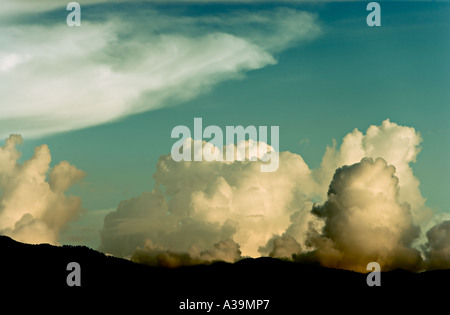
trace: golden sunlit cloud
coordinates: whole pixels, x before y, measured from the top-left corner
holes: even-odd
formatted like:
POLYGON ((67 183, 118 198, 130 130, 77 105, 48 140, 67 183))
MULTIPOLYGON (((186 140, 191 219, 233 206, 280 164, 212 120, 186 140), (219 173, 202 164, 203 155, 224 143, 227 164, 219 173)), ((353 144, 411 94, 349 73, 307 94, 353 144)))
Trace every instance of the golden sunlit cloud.
POLYGON ((238 245, 240 255, 229 255, 226 260, 263 256, 286 258, 313 257, 324 265, 365 272, 368 261, 379 261, 387 270, 398 267, 417 270, 423 267, 419 245, 426 242, 425 232, 419 228, 430 221, 431 213, 420 193, 418 180, 413 174, 411 166, 420 150, 421 137, 414 129, 385 120, 380 126, 370 126, 365 134, 356 130, 345 136, 339 149, 335 145, 326 149, 320 168, 311 170, 299 154, 280 152, 278 170, 272 173, 259 172, 259 162, 227 162, 175 162, 170 155, 160 157, 154 177, 156 181, 154 190, 120 203, 117 210, 107 215, 102 233, 101 250, 119 256, 140 260, 158 256, 163 264, 178 257, 183 253, 194 260, 201 260, 199 253, 210 251, 222 242, 229 240, 238 245))
POLYGON ((60 231, 66 226, 68 222, 77 218, 81 211, 81 198, 73 196, 67 196, 65 192, 76 182, 82 179, 86 173, 65 161, 59 163, 50 169, 51 156, 47 144, 36 147, 33 156, 22 164, 17 163, 21 155, 16 146, 22 143, 22 137, 18 135, 11 135, 0 149, 0 234, 7 235, 19 241, 29 243, 49 243, 54 244, 58 243, 60 231))

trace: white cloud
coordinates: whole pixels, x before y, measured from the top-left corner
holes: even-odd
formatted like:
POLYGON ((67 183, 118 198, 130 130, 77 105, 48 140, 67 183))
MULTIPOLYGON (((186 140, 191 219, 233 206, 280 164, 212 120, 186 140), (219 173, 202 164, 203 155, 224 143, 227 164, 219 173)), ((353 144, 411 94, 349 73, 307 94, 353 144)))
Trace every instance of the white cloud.
POLYGON ((300 156, 283 151, 280 155, 280 166, 277 171, 270 173, 260 172, 260 160, 253 162, 217 162, 175 162, 169 155, 161 157, 157 164, 157 170, 154 176, 156 183, 155 189, 140 196, 120 203, 117 211, 106 216, 102 239, 102 250, 116 255, 128 257, 147 240, 151 240, 153 245, 177 252, 186 252, 194 246, 199 251, 209 251, 214 244, 227 239, 231 239, 240 245, 240 249, 243 256, 259 256, 258 248, 269 240, 275 234, 282 234, 290 224, 290 215, 312 206, 312 202, 307 201, 314 197, 316 185, 306 164, 300 156))
POLYGON ((426 224, 429 213, 418 187, 419 181, 413 176, 411 166, 420 150, 420 135, 412 128, 398 125, 387 120, 379 126, 370 126, 365 134, 356 130, 345 136, 340 148, 334 146, 327 149, 320 168, 311 170, 299 155, 288 152, 280 152, 279 169, 272 173, 261 173, 259 162, 174 162, 169 155, 160 157, 154 177, 156 182, 155 190, 121 203, 117 210, 106 217, 102 237, 102 250, 121 256, 129 257, 139 248, 141 253, 146 244, 151 244, 161 252, 184 253, 193 259, 192 254, 211 250, 216 244, 229 239, 239 245, 242 256, 302 257, 304 253, 312 253, 325 265, 364 271, 369 259, 380 262, 386 268, 404 267, 412 269, 421 267, 421 257, 419 251, 413 247, 413 242, 419 239, 419 224, 426 224), (321 201, 312 211, 313 203, 321 201), (335 169, 351 164, 341 169, 335 174, 335 169))
POLYGON ((245 72, 277 63, 271 53, 284 49, 295 41, 314 37, 320 31, 312 14, 286 9, 279 9, 274 11, 253 12, 247 15, 243 12, 197 17, 170 16, 148 10, 147 23, 143 24, 137 20, 120 20, 113 14, 105 15, 106 22, 98 23, 83 20, 81 27, 69 27, 63 23, 38 26, 33 24, 15 24, 0 27, 0 136, 5 136, 12 132, 19 133, 27 137, 34 137, 92 126, 116 120, 131 114, 150 110, 192 98, 205 91, 221 81, 242 76, 245 72), (267 23, 270 27, 265 30, 261 26, 267 23))
POLYGON ((388 163, 386 164, 395 166, 396 170, 395 175, 398 177, 400 190, 399 197, 400 202, 407 202, 410 204, 415 224, 420 224, 426 222, 431 216, 431 211, 425 204, 425 200, 422 196, 419 187, 419 181, 413 174, 411 164, 415 162, 417 156, 421 149, 420 144, 422 140, 420 135, 413 127, 401 126, 396 124, 387 119, 379 126, 370 126, 367 130, 365 135, 356 129, 345 136, 339 150, 336 146, 328 147, 322 161, 321 167, 315 172, 324 187, 328 187, 335 170, 342 165, 350 165, 358 162, 365 157, 370 157, 374 158, 381 157, 388 163))
POLYGON ((21 153, 15 147, 22 142, 21 136, 11 135, 0 149, 0 234, 8 235, 17 240, 28 243, 57 243, 62 229, 66 226, 68 222, 75 219, 81 211, 81 198, 66 195, 65 191, 76 182, 84 177, 84 173, 64 160, 51 169, 49 165, 51 159, 50 152, 47 146, 43 145, 36 148, 33 156, 22 164, 17 163, 21 153))
POLYGON ((26 62, 29 58, 30 57, 26 54, 20 55, 15 53, 11 53, 11 54, 4 55, 4 56, 0 58, 0 72, 8 72, 10 71, 22 63, 26 62))
POLYGON ((395 167, 387 165, 386 160, 380 159, 365 158, 360 162, 349 166, 345 166, 337 170, 330 185, 326 203, 313 207, 313 213, 324 220, 325 224, 322 230, 311 229, 308 241, 314 249, 317 259, 325 266, 336 268, 341 268, 364 272, 368 263, 373 261, 379 263, 384 271, 397 268, 420 269, 421 257, 419 251, 412 248, 412 243, 419 235, 419 227, 414 225, 409 204, 401 202, 399 196, 399 181, 395 174, 395 167))
MULTIPOLYGON (((404 192, 404 187, 416 187, 418 181, 412 175, 401 177, 410 170, 408 164, 414 161, 419 150, 420 137, 413 129, 397 125, 387 120, 380 126, 370 126, 365 135, 356 130, 346 136, 340 148, 332 147, 325 154, 321 169, 311 170, 299 155, 288 152, 280 152, 280 167, 276 172, 268 173, 260 172, 261 160, 253 161, 174 162, 169 155, 161 157, 157 164, 154 189, 130 200, 122 201, 116 210, 106 215, 102 232, 101 251, 155 265, 174 266, 202 263, 220 260, 232 262, 247 256, 269 255, 273 257, 317 260, 326 266, 363 271, 369 261, 378 261, 384 270, 396 268, 419 269, 449 268, 449 221, 444 221, 446 215, 436 216, 429 221, 420 221, 421 213, 414 214, 412 210, 428 212, 421 199, 404 192), (329 186, 323 203, 313 206, 313 201, 324 194, 322 182, 334 155, 339 164, 357 157, 362 151, 387 153, 377 158, 365 157, 359 162, 338 167, 329 186), (420 245, 421 252, 412 246, 419 237, 419 223, 426 222, 426 241, 420 245), (390 159, 397 165, 389 165, 385 159, 390 159)), ((0 233, 8 235, 20 241, 32 243, 57 243, 62 230, 81 213, 81 199, 66 195, 67 190, 85 175, 67 162, 62 162, 50 169, 51 156, 47 145, 37 147, 33 156, 22 164, 17 163, 21 154, 15 147, 23 141, 19 135, 11 135, 0 149, 0 233)))

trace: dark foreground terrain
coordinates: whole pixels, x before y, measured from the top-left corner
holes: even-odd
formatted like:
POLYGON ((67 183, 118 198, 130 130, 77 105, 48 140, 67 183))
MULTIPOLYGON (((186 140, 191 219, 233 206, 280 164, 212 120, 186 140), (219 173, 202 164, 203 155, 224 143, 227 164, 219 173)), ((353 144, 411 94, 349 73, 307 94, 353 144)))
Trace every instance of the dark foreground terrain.
POLYGON ((294 263, 269 258, 245 259, 234 264, 220 263, 171 269, 141 265, 122 259, 110 257, 86 247, 39 245, 22 244, 4 236, 0 236, 0 280, 3 302, 8 301, 8 296, 27 296, 31 294, 50 305, 54 301, 64 302, 69 309, 83 304, 87 307, 100 306, 103 311, 127 308, 131 312, 155 314, 187 313, 191 314, 212 313, 241 313, 307 314, 313 310, 319 314, 329 311, 337 311, 349 313, 364 313, 370 310, 391 310, 395 306, 404 311, 426 306, 429 310, 447 301, 440 300, 439 296, 449 294, 450 270, 412 273, 401 270, 381 273, 381 287, 369 287, 366 283, 366 275, 348 271, 325 268, 315 265, 294 263), (65 270, 70 262, 79 262, 81 269, 81 287, 68 287, 66 280, 71 271, 65 270), (192 307, 195 303, 196 310, 179 310, 184 306, 192 307), (196 302, 208 302, 212 305, 209 311, 204 304, 196 302))

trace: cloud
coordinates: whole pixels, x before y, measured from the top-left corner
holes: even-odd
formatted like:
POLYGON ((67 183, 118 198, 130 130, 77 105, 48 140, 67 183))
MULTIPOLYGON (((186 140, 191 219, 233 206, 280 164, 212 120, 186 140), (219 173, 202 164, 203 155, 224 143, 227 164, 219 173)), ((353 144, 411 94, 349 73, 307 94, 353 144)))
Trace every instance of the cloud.
MULTIPOLYGON (((413 213, 414 206, 427 212, 420 198, 414 198, 402 193, 402 189, 410 184, 398 176, 397 166, 409 172, 408 162, 413 162, 418 152, 419 137, 413 129, 397 125, 387 120, 380 126, 370 126, 365 135, 356 130, 346 136, 338 150, 334 145, 325 153, 321 169, 311 170, 299 155, 288 152, 280 152, 280 167, 275 173, 260 172, 261 160, 251 161, 174 162, 170 155, 161 156, 157 164, 154 190, 121 202, 116 210, 105 216, 100 250, 147 264, 171 267, 208 263, 218 260, 234 262, 244 257, 265 255, 280 258, 321 262, 324 266, 354 270, 364 272, 368 262, 375 261, 381 264, 383 270, 401 268, 413 270, 450 268, 450 221, 444 220, 445 216, 436 216, 426 222, 426 242, 418 248, 413 245, 420 235, 420 226, 413 213), (333 176, 324 200, 315 202, 323 193, 322 180, 333 155, 341 161, 360 154, 361 147, 370 152, 389 152, 382 158, 363 157, 361 161, 348 165, 339 166, 333 176), (384 158, 390 158, 398 165, 390 165, 384 158), (393 145, 395 152, 390 151, 387 145, 393 145), (403 148, 395 147, 400 143, 403 148)), ((22 164, 17 163, 21 155, 16 146, 22 143, 21 136, 12 134, 0 148, 0 233, 28 243, 58 243, 61 231, 81 213, 81 198, 66 195, 66 191, 75 183, 84 177, 84 173, 64 160, 50 169, 51 154, 46 144, 35 148, 34 155, 22 164)), ((244 145, 249 148, 248 155, 256 153, 254 140, 245 140, 244 145)), ((418 183, 412 174, 403 178, 412 179, 412 188, 418 183)), ((196 156, 196 144, 192 142, 192 154, 196 156)))
POLYGON ((145 21, 112 12, 106 13, 98 8, 91 12, 92 20, 82 19, 82 27, 69 27, 64 23, 38 25, 30 23, 22 24, 17 22, 0 26, 0 135, 7 136, 12 130, 27 137, 35 137, 93 126, 117 120, 129 115, 179 103, 192 98, 206 91, 221 81, 238 78, 248 71, 258 69, 276 63, 273 53, 285 49, 296 41, 313 38, 320 32, 314 15, 289 9, 255 12, 234 12, 194 17, 164 14, 147 8, 135 13, 139 16, 145 17, 145 21))
POLYGON ((276 236, 270 240, 265 247, 259 247, 259 251, 264 254, 268 253, 268 257, 280 258, 284 258, 291 259, 296 255, 302 252, 302 247, 295 238, 288 234, 284 234, 280 237, 276 236))
POLYGON ((280 167, 276 172, 268 173, 260 171, 261 160, 251 162, 247 161, 175 162, 170 155, 162 156, 157 163, 157 169, 155 175, 155 189, 140 196, 121 202, 117 210, 105 217, 101 250, 123 257, 129 257, 149 239, 156 247, 178 252, 186 252, 194 246, 200 252, 209 250, 217 243, 229 239, 239 244, 243 256, 259 256, 259 247, 267 243, 274 234, 282 234, 290 224, 290 216, 299 210, 305 212, 311 207, 316 185, 306 164, 300 156, 287 152, 282 152, 279 157, 280 167))
POLYGON ((189 265, 206 264, 216 261, 223 261, 231 263, 235 262, 241 259, 241 253, 238 244, 229 239, 215 244, 212 249, 204 251, 200 251, 195 247, 191 247, 188 252, 175 252, 163 249, 153 245, 151 241, 147 240, 143 248, 137 248, 131 258, 132 261, 153 266, 160 266, 172 268, 189 265))
POLYGON ((414 224, 409 204, 401 202, 399 196, 399 181, 395 174, 395 168, 387 164, 385 160, 381 159, 364 158, 358 163, 340 168, 336 171, 328 191, 328 200, 322 205, 318 205, 313 208, 312 212, 324 221, 325 225, 322 230, 311 229, 310 235, 307 240, 310 246, 315 248, 315 255, 318 261, 324 266, 354 270, 364 272, 368 263, 373 261, 379 263, 384 271, 399 268, 420 270, 421 257, 418 250, 412 248, 412 243, 419 235, 419 227, 414 224))
MULTIPOLYGON (((422 140, 421 136, 413 127, 401 126, 387 119, 379 126, 370 126, 367 130, 365 135, 356 129, 345 136, 339 150, 336 146, 328 147, 322 160, 321 167, 315 172, 324 188, 328 187, 335 170, 344 165, 349 165, 360 162, 363 157, 370 157, 374 158, 381 157, 390 165, 395 166, 400 188, 399 195, 400 202, 407 202, 410 204, 414 222, 418 224, 425 222, 430 219, 432 214, 430 209, 425 204, 425 200, 421 194, 419 187, 420 181, 414 176, 411 164, 415 162, 418 155, 421 149, 420 144, 422 140)), ((326 188, 322 191, 326 192, 326 188)))
MULTIPOLYGON (((151 257, 152 253, 160 257, 190 257, 190 263, 201 260, 198 253, 214 251, 216 245, 229 239, 239 246, 240 254, 232 258, 266 256, 291 259, 314 259, 327 266, 364 271, 369 261, 378 261, 385 270, 399 267, 414 270, 422 268, 423 251, 415 244, 421 237, 421 227, 430 226, 430 212, 420 194, 418 179, 413 175, 411 166, 420 150, 420 135, 414 129, 385 120, 380 126, 370 126, 365 133, 355 130, 345 136, 339 148, 335 145, 326 150, 320 168, 311 170, 300 155, 288 152, 279 152, 279 169, 271 173, 260 172, 260 160, 253 162, 245 161, 175 162, 170 155, 162 156, 157 163, 154 189, 137 197, 121 202, 118 209, 105 217, 101 250, 123 257, 151 257)), ((249 139, 245 145, 251 148, 256 145, 249 139)), ((429 241, 431 248, 437 243, 429 241)))
POLYGON ((437 224, 428 231, 426 235, 427 235, 428 243, 424 247, 426 258, 427 268, 431 270, 438 269, 450 269, 450 221, 446 220, 437 224))
MULTIPOLYGON (((356 129, 346 135, 343 139, 341 144, 338 148, 335 140, 332 147, 327 147, 319 168, 312 170, 312 177, 319 187, 316 191, 318 196, 313 201, 319 204, 328 200, 328 188, 336 170, 345 165, 352 165, 360 162, 363 158, 368 157, 375 159, 381 157, 390 165, 395 166, 395 175, 398 179, 398 198, 400 203, 407 203, 410 208, 414 225, 422 227, 421 234, 415 241, 414 247, 418 247, 427 240, 423 232, 427 231, 433 215, 429 207, 427 207, 419 189, 419 180, 414 176, 411 164, 415 162, 420 150, 421 136, 413 127, 401 126, 387 119, 378 126, 372 125, 364 133, 356 129)), ((312 228, 319 232, 325 223, 310 213, 310 208, 306 211, 299 211, 291 216, 291 224, 286 231, 286 234, 293 236, 302 246, 305 251, 313 249, 305 244, 306 232, 312 228)), ((261 247, 261 254, 268 255, 271 251, 271 243, 261 247)))
POLYGON ((30 243, 57 243, 61 231, 69 221, 76 219, 81 211, 81 199, 74 196, 68 196, 64 193, 76 182, 83 178, 85 174, 74 166, 65 161, 61 162, 50 169, 51 154, 48 147, 44 145, 35 148, 34 155, 22 164, 17 163, 21 155, 16 146, 22 143, 22 137, 18 135, 11 135, 0 149, 0 234, 7 235, 19 241, 30 243))

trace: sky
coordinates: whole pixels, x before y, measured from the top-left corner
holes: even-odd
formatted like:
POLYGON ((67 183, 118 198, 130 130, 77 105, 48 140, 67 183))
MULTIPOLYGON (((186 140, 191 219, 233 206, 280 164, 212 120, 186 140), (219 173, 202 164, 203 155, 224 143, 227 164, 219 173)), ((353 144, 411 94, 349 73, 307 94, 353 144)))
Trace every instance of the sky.
POLYGON ((420 259, 437 268, 450 262, 450 227, 444 219, 450 217, 450 173, 449 84, 450 6, 448 2, 381 1, 381 27, 367 26, 367 2, 241 1, 81 1, 81 27, 68 27, 65 1, 6 1, 0 11, 0 180, 0 232, 26 242, 86 245, 115 255, 136 260, 158 257, 164 264, 175 265, 180 253, 188 252, 194 262, 218 258, 233 261, 240 257, 266 255, 285 257, 314 250, 315 259, 328 266, 358 270, 369 257, 383 261, 386 266, 414 269, 420 259), (279 126, 280 169, 272 173, 260 173, 258 162, 232 163, 208 162, 176 163, 170 157, 173 128, 182 124, 193 130, 195 117, 202 117, 204 126, 279 126), (354 238, 345 238, 336 221, 345 220, 354 238), (380 226, 389 231, 387 239, 380 238, 380 226), (378 192, 379 196, 367 195, 358 188, 378 192))

